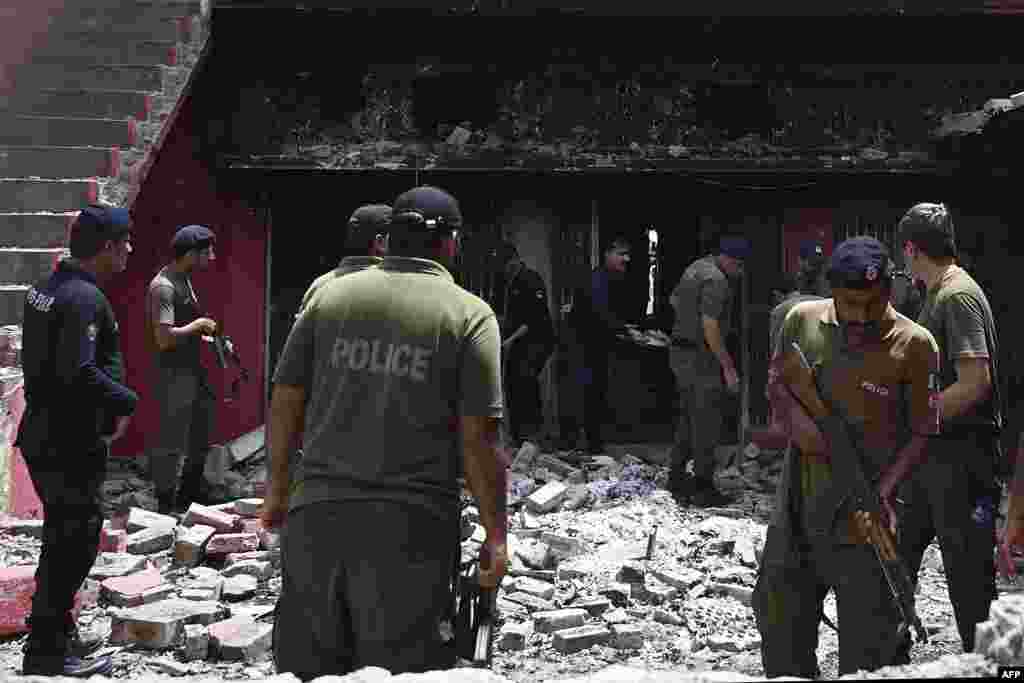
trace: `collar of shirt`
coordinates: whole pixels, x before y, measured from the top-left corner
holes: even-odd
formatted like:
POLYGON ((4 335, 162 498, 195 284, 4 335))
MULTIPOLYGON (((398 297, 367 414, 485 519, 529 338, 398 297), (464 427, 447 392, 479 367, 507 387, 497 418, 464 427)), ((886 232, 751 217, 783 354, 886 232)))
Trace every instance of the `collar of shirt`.
MULTIPOLYGON (((827 299, 827 305, 823 306, 819 316, 819 322, 822 324, 838 327, 839 323, 834 299, 827 299)), ((886 324, 882 326, 882 333, 886 332, 896 320, 896 312, 891 303, 886 306, 885 312, 881 321, 886 324)))
POLYGON ((450 282, 454 282, 454 278, 446 268, 439 263, 430 259, 411 257, 388 256, 384 258, 379 266, 381 270, 408 273, 420 273, 438 276, 450 282))
POLYGON ((73 259, 61 259, 58 264, 57 270, 64 273, 69 276, 75 276, 85 280, 93 284, 97 284, 94 275, 82 268, 78 262, 73 259))
POLYGON ((363 268, 382 264, 383 258, 372 256, 348 256, 343 258, 339 264, 339 268, 347 269, 358 268, 363 268))

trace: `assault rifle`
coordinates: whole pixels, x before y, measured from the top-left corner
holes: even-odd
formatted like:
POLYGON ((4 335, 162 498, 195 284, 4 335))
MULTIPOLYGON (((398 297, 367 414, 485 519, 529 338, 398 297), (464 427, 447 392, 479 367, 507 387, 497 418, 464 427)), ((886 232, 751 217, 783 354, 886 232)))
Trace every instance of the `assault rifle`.
POLYGON ((224 398, 228 403, 238 398, 240 391, 240 386, 243 381, 248 383, 249 377, 248 370, 243 366, 232 339, 221 331, 219 326, 217 332, 211 337, 203 338, 213 346, 220 368, 227 369, 229 362, 237 367, 240 375, 232 380, 229 397, 224 398))
POLYGON ((462 559, 461 532, 461 513, 456 545, 452 586, 453 599, 452 614, 454 645, 457 657, 467 660, 476 668, 490 668, 492 661, 493 634, 498 615, 496 605, 497 589, 484 589, 479 584, 479 562, 477 558, 462 559))
POLYGON ((854 514, 867 513, 867 536, 888 584, 893 601, 900 613, 902 620, 900 634, 905 636, 912 627, 920 644, 928 641, 927 633, 915 609, 914 590, 905 564, 897 551, 895 538, 883 520, 881 505, 876 486, 866 477, 861 451, 847 421, 836 406, 826 404, 818 387, 818 378, 798 344, 793 343, 791 350, 783 356, 781 375, 786 385, 805 410, 819 426, 829 447, 833 479, 852 484, 854 514))

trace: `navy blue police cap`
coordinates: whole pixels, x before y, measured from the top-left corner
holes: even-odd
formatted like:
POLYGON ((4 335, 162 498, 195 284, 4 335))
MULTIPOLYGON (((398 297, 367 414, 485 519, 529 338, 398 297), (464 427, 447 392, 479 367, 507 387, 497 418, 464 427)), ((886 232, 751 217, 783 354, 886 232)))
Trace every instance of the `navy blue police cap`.
POLYGON ((132 223, 129 209, 96 205, 90 205, 80 211, 72 227, 73 233, 91 232, 104 239, 117 240, 129 233, 132 227, 132 223))
POLYGON ((171 247, 178 253, 184 253, 196 249, 204 249, 215 242, 215 236, 212 230, 205 226, 192 224, 185 226, 179 229, 174 236, 171 243, 171 247))
POLYGON ((455 229, 462 226, 462 216, 458 201, 446 191, 432 186, 420 186, 401 194, 393 203, 392 223, 406 227, 430 230, 442 228, 455 229))
POLYGON ((750 257, 751 247, 749 241, 742 237, 721 237, 719 245, 719 250, 721 254, 740 260, 744 260, 750 257))
POLYGON ((868 289, 882 281, 891 280, 894 271, 888 250, 879 240, 868 236, 858 236, 846 240, 836 247, 832 255, 828 275, 831 286, 835 288, 860 289, 868 289))
POLYGON ((384 204, 371 204, 358 207, 352 214, 348 222, 348 230, 346 244, 352 247, 363 247, 378 234, 386 233, 391 222, 392 208, 384 204))

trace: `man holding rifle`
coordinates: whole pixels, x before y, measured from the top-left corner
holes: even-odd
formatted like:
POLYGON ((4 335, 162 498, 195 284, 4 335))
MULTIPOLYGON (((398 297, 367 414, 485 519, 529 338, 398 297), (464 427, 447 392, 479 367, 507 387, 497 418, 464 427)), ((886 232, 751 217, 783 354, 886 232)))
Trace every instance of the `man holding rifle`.
POLYGON ((793 440, 766 540, 762 564, 754 595, 754 608, 761 637, 765 675, 816 678, 820 673, 815 655, 824 598, 830 589, 836 592, 840 634, 839 675, 908 662, 909 630, 925 637, 913 607, 913 590, 897 551, 893 533, 900 520, 895 510, 897 488, 921 461, 927 439, 939 430, 934 388, 939 365, 937 343, 927 330, 896 312, 888 302, 894 270, 885 246, 873 238, 857 237, 840 244, 832 255, 828 276, 834 298, 796 304, 785 319, 769 374, 769 392, 775 413, 793 440))
POLYGON ((506 568, 506 469, 498 453, 498 428, 502 412, 499 323, 489 305, 458 286, 442 263, 454 260, 463 219, 456 199, 436 187, 418 187, 398 197, 393 207, 389 254, 380 265, 328 281, 312 297, 292 328, 275 374, 270 423, 271 475, 262 517, 267 528, 284 525, 282 540, 283 581, 274 627, 274 655, 278 672, 291 672, 304 681, 327 675, 342 675, 366 666, 381 666, 396 674, 450 668, 455 662, 454 649, 445 645, 442 625, 450 616, 454 537, 458 524, 460 490, 457 480, 461 470, 477 502, 487 536, 481 549, 479 582, 482 589, 498 586, 506 568), (301 434, 304 452, 298 485, 289 495, 289 457, 295 438, 301 434))

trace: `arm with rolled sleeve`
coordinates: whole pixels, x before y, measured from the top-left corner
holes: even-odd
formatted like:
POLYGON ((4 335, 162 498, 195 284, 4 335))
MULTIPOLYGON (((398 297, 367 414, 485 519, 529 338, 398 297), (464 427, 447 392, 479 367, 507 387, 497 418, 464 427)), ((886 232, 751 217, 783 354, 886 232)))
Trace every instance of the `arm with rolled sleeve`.
POLYGON ((492 586, 500 582, 507 559, 506 543, 507 535, 507 470, 499 451, 498 428, 503 409, 500 370, 500 337, 498 325, 494 315, 490 314, 472 324, 467 331, 458 371, 460 392, 459 408, 464 466, 468 487, 477 501, 482 524, 486 531, 487 539, 481 550, 481 585, 492 586))
POLYGON ((721 330, 720 320, 730 313, 725 309, 730 295, 728 283, 724 280, 708 279, 701 288, 699 300, 699 317, 705 342, 710 350, 714 354, 725 371, 732 371, 735 367, 733 360, 726 347, 721 330))
POLYGON ((955 418, 966 413, 990 396, 993 380, 990 365, 991 351, 988 344, 985 315, 978 301, 968 294, 957 294, 950 297, 946 303, 945 330, 948 347, 946 357, 953 362, 957 378, 954 384, 944 389, 939 398, 940 411, 945 419, 955 418))
POLYGON ((108 326, 113 327, 112 321, 108 321, 109 307, 99 294, 82 294, 69 305, 63 316, 63 320, 58 337, 56 353, 56 368, 58 381, 73 393, 80 389, 82 398, 104 408, 117 417, 132 415, 138 400, 137 394, 102 370, 96 363, 96 346, 99 333, 108 326))

